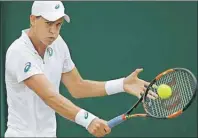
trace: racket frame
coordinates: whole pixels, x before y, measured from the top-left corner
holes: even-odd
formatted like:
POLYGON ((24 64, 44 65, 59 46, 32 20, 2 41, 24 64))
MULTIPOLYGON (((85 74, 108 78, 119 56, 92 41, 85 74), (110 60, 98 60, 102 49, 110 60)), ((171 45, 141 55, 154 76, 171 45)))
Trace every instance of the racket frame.
POLYGON ((153 79, 148 86, 145 92, 141 97, 127 112, 108 121, 108 124, 111 128, 121 123, 130 118, 135 117, 150 117, 158 119, 169 119, 174 118, 182 114, 193 102, 196 96, 196 92, 198 91, 198 86, 196 77, 192 73, 190 70, 183 68, 171 68, 173 69, 169 69, 163 72, 162 72, 153 79), (193 95, 191 99, 188 103, 183 109, 179 110, 176 112, 168 116, 164 117, 159 117, 153 116, 147 112, 147 111, 144 106, 144 102, 147 97, 149 90, 157 80, 158 80, 163 76, 175 71, 180 71, 182 70, 189 73, 193 79, 196 85, 196 87, 194 91, 193 95), (131 114, 131 112, 142 102, 143 102, 143 106, 146 113, 147 114, 131 114))

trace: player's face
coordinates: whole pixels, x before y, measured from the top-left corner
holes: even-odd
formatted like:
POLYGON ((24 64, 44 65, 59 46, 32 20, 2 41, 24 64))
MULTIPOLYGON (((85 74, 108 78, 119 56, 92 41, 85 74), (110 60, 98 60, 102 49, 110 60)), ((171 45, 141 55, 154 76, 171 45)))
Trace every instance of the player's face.
POLYGON ((38 40, 43 43, 43 44, 47 46, 51 44, 52 44, 52 43, 58 36, 60 32, 60 30, 64 20, 64 18, 61 18, 53 22, 46 20, 42 17, 34 17, 36 18, 32 21, 34 21, 33 26, 34 33, 38 40))

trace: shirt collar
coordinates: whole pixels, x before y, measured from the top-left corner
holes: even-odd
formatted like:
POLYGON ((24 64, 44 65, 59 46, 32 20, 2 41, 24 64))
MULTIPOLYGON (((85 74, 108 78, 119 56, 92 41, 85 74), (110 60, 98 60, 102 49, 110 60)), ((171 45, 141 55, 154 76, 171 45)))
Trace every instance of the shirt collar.
POLYGON ((38 54, 38 53, 34 47, 34 46, 31 41, 27 33, 28 33, 30 29, 26 29, 22 30, 22 36, 21 34, 22 38, 29 48, 38 54))
MULTIPOLYGON (((29 28, 27 29, 22 30, 22 38, 29 48, 35 52, 37 55, 38 53, 35 48, 30 39, 27 33, 28 33, 30 29, 29 28)), ((50 54, 51 57, 53 53, 52 45, 50 45, 46 48, 50 50, 47 50, 51 52, 49 52, 50 54)))

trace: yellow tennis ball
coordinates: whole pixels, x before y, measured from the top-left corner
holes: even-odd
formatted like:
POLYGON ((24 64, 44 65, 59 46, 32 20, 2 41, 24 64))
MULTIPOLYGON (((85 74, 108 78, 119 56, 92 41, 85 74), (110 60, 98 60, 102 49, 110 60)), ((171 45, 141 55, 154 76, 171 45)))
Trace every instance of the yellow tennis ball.
POLYGON ((172 90, 171 87, 165 84, 161 84, 160 87, 159 85, 157 91, 160 98, 165 99, 169 98, 172 94, 172 90))

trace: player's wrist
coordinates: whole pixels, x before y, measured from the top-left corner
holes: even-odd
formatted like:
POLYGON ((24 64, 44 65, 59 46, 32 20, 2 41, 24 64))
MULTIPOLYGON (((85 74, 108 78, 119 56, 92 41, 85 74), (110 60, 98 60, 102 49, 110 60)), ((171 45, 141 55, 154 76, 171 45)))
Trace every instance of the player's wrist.
POLYGON ((124 92, 124 79, 126 78, 120 78, 118 79, 110 80, 105 83, 105 88, 107 95, 111 95, 119 93, 124 92))
POLYGON ((82 109, 76 114, 75 121, 76 123, 86 128, 87 130, 88 127, 95 118, 99 118, 98 117, 87 111, 83 109, 82 109))

